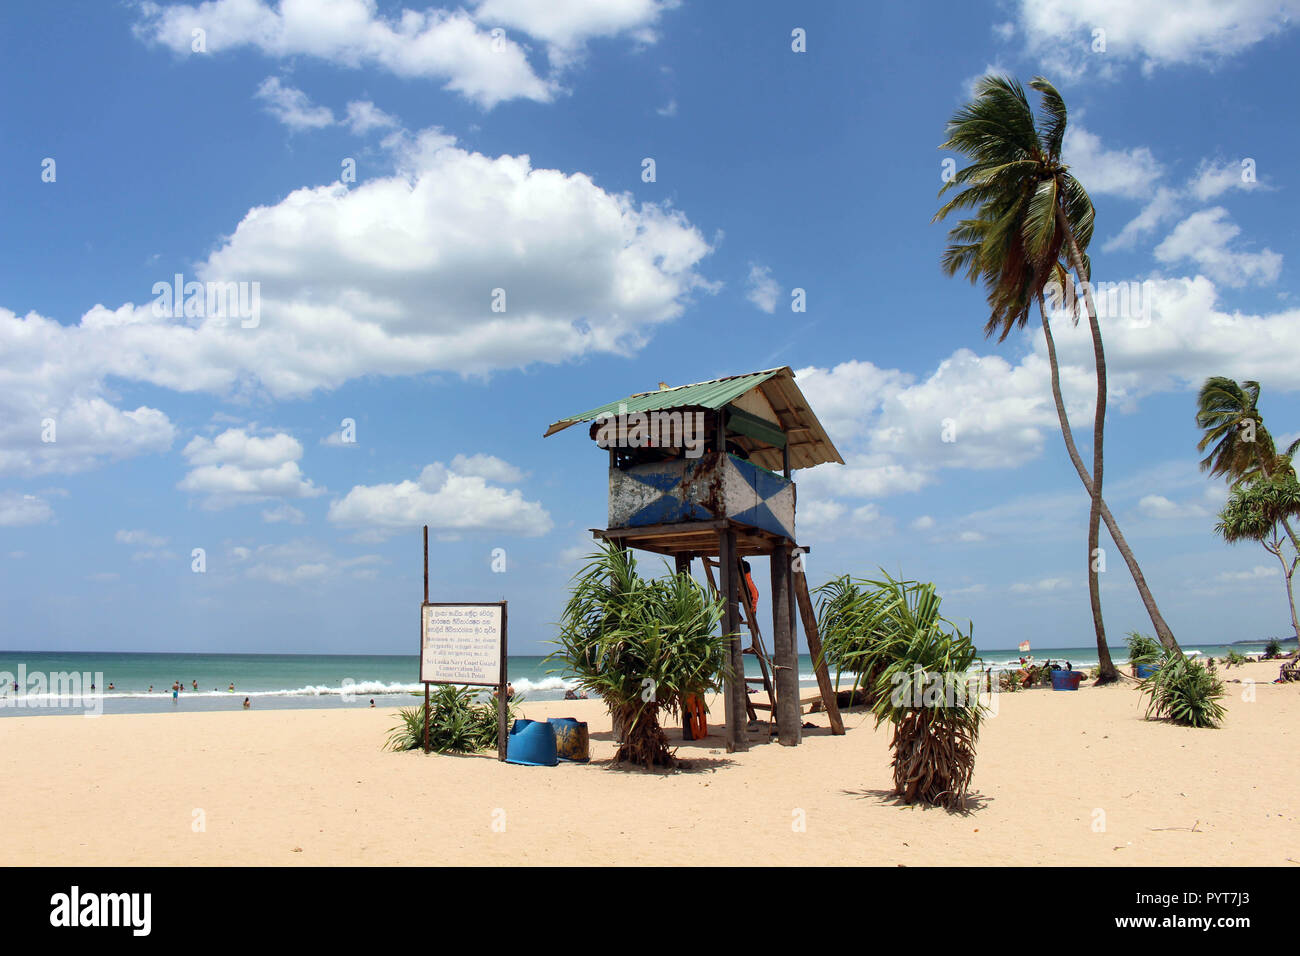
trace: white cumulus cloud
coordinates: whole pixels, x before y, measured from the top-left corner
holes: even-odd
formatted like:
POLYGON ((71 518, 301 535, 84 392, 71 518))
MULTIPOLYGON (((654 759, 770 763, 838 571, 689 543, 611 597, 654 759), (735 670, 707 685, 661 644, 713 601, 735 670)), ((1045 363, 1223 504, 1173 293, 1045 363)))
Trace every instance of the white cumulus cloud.
POLYGON ((182 452, 192 468, 177 486, 182 490, 205 497, 204 508, 221 508, 243 503, 263 501, 272 498, 300 498, 316 496, 324 492, 302 474, 298 462, 303 452, 301 444, 287 433, 278 433, 266 438, 248 434, 243 428, 227 429, 214 439, 195 437, 182 452))
POLYGON ((1238 287, 1251 283, 1265 284, 1275 281, 1281 273, 1282 256, 1266 248, 1254 253, 1232 249, 1228 246, 1241 232, 1241 228, 1229 220, 1227 210, 1219 206, 1192 214, 1180 222, 1154 250, 1157 259, 1166 263, 1192 262, 1210 278, 1228 285, 1238 287))
POLYGON ((53 511, 47 501, 37 495, 14 492, 0 491, 0 527, 18 527, 45 523, 53 517, 53 511))
POLYGON ((1300 0, 1164 0, 1158 9, 1128 0, 1019 0, 1018 24, 1027 38, 1030 52, 1069 75, 1090 70, 1113 74, 1116 63, 1139 63, 1145 72, 1176 65, 1212 65, 1292 28, 1300 11, 1300 0), (1098 40, 1104 41, 1104 49, 1098 49, 1098 40))
POLYGON ((332 111, 328 107, 315 105, 302 90, 284 85, 278 77, 268 77, 259 85, 254 97, 262 102, 265 110, 285 126, 294 131, 321 128, 333 125, 335 121, 332 111))
MULTIPOLYGON (((250 328, 232 316, 158 314, 142 289, 144 304, 96 305, 74 323, 0 309, 0 473, 68 472, 171 447, 177 431, 164 412, 151 407, 120 407, 108 380, 229 397, 255 394, 292 399, 371 375, 409 375, 441 370, 470 375, 602 353, 626 355, 641 348, 658 327, 680 316, 697 291, 715 291, 697 269, 712 248, 684 215, 672 208, 601 190, 586 174, 534 168, 526 156, 490 157, 464 150, 436 130, 417 135, 393 134, 388 147, 397 170, 350 189, 341 183, 300 188, 277 202, 252 209, 196 272, 201 281, 259 283, 260 323, 250 328)), ((157 279, 171 284, 170 268, 157 279)))
POLYGON ((780 288, 778 284, 771 276, 769 268, 751 264, 747 282, 746 298, 762 311, 770 314, 774 313, 780 294, 780 288))
POLYGON ((331 503, 328 516, 333 523, 358 529, 364 538, 378 540, 400 531, 413 530, 427 523, 432 530, 447 532, 490 530, 533 536, 546 534, 552 527, 551 518, 539 502, 526 500, 521 489, 506 489, 490 483, 483 472, 493 472, 498 481, 504 472, 507 480, 517 480, 518 472, 506 463, 488 456, 458 456, 451 466, 436 462, 425 467, 416 480, 355 486, 342 498, 331 503))

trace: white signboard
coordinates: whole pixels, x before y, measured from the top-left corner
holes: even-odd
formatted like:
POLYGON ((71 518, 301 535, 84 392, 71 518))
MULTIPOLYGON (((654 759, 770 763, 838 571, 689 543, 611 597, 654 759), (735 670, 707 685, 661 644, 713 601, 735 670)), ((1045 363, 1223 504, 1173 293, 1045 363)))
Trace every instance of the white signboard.
POLYGON ((463 684, 498 684, 500 680, 502 644, 502 608, 501 604, 469 605, 434 604, 422 606, 422 630, 421 681, 463 684))

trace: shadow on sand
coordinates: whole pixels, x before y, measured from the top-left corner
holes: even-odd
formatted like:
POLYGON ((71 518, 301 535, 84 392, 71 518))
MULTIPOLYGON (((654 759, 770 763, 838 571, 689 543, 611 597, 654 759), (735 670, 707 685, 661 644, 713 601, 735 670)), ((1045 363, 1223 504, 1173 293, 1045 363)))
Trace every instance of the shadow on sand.
POLYGON ((977 792, 968 793, 965 803, 965 807, 952 809, 918 804, 906 804, 891 790, 878 789, 850 790, 841 790, 843 794, 865 800, 872 800, 882 806, 893 806, 924 811, 939 811, 951 815, 968 816, 988 806, 994 799, 977 792))

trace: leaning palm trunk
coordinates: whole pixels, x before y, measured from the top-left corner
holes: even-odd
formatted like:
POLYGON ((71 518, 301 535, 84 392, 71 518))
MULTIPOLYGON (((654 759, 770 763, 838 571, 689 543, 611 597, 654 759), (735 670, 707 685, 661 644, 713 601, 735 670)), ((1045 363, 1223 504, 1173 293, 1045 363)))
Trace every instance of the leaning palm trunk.
POLYGON ((1088 586, 1097 644, 1100 671, 1097 684, 1105 684, 1119 680, 1119 675, 1112 662, 1106 640, 1100 598, 1097 560, 1099 556, 1099 529, 1102 505, 1104 424, 1107 395, 1107 377, 1103 343, 1089 281, 1090 275, 1069 223, 1059 205, 1055 212, 1058 227, 1064 236, 1070 262, 1083 288, 1085 309, 1087 314, 1093 345, 1097 383, 1093 440, 1094 454, 1088 532, 1088 586))
MULTIPOLYGON (((1159 609, 1134 554, 1107 505, 1101 500, 1101 516, 1116 546, 1126 563, 1161 644, 1171 652, 1181 655, 1181 650, 1170 628, 1159 609)), ((1041 294, 1037 298, 1047 348, 1053 396, 1062 433, 1069 457, 1089 495, 1093 492, 1092 482, 1075 443, 1061 392, 1059 369, 1053 336, 1041 294)))

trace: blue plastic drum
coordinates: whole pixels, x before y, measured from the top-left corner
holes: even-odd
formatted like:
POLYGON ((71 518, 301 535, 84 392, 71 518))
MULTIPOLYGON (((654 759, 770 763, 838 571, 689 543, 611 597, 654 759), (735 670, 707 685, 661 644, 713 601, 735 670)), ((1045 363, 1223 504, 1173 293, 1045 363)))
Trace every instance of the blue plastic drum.
POLYGON ((589 760, 589 734, 587 722, 578 722, 575 718, 551 718, 549 721, 555 732, 558 757, 562 760, 578 762, 585 762, 589 760))
POLYGON ((515 764, 531 766, 556 766, 558 762, 555 730, 551 724, 522 718, 515 721, 508 738, 506 762, 515 764))
POLYGON ((1084 674, 1078 671, 1055 670, 1051 672, 1053 690, 1062 691, 1077 691, 1084 674))

